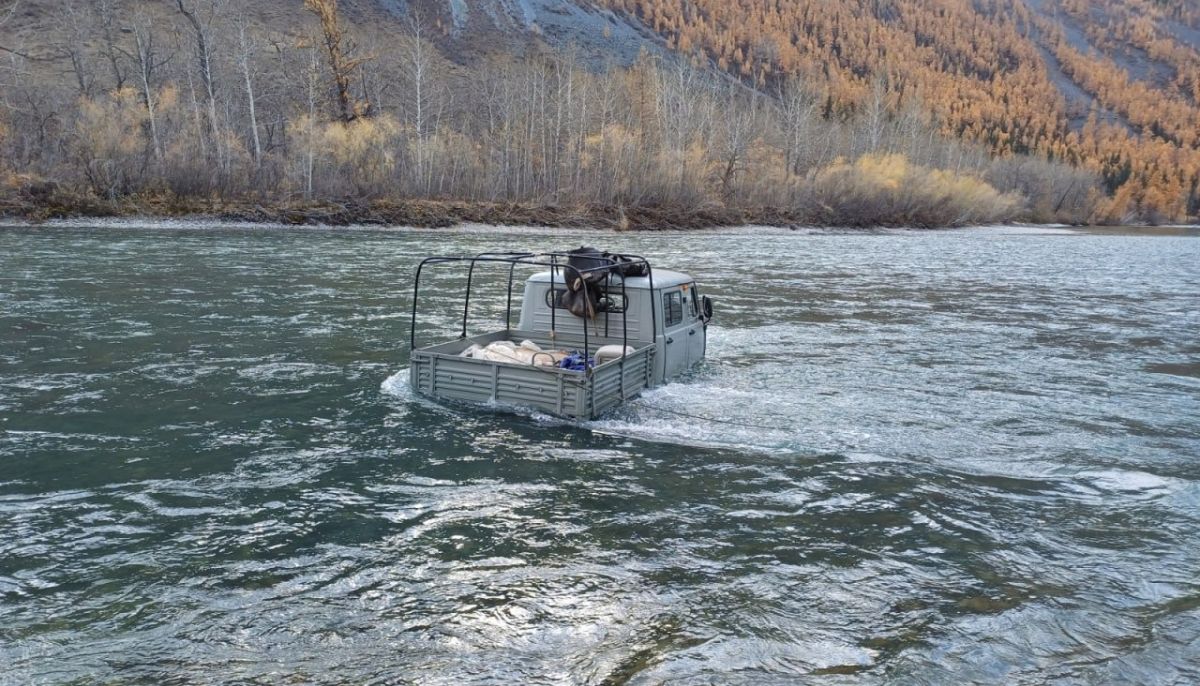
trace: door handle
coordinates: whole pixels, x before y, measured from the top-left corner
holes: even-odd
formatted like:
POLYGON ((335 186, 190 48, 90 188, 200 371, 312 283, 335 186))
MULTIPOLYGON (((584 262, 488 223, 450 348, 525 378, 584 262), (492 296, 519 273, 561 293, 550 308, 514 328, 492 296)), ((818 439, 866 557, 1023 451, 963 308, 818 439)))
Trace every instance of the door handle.
POLYGON ((696 335, 696 331, 693 329, 689 331, 689 335, 692 336, 696 335))
POLYGON ((675 342, 674 341, 673 337, 669 337, 665 340, 667 344, 671 344, 675 342))

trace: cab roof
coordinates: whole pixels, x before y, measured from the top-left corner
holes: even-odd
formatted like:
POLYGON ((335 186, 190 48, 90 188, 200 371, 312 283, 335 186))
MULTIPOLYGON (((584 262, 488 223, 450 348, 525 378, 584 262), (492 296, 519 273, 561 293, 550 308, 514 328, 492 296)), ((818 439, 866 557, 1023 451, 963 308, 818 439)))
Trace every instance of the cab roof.
MULTIPOLYGON (((660 269, 653 269, 653 283, 655 289, 669 288, 691 283, 695 280, 688 275, 680 272, 660 269)), ((650 277, 630 277, 625 279, 625 287, 631 289, 648 289, 650 285, 650 277)), ((548 270, 532 275, 526 283, 550 283, 552 273, 548 270)), ((565 282, 564 269, 555 270, 554 280, 558 285, 565 282)))

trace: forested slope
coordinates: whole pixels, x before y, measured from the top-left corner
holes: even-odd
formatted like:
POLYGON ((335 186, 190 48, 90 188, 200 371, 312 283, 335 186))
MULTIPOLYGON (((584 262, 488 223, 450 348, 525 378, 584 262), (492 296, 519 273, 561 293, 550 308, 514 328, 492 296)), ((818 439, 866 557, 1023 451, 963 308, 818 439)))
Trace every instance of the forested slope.
POLYGON ((65 0, 53 3, 0 0, 0 212, 200 211, 214 206, 389 205, 419 200, 554 207, 557 217, 600 213, 621 225, 638 207, 703 215, 701 222, 748 220, 940 225, 1018 219, 1079 222, 1188 221, 1200 212, 1200 52, 1200 12, 1189 4, 1139 0, 605 0, 162 0, 65 0))
POLYGON ((768 89, 790 74, 798 74, 830 97, 829 112, 848 113, 863 109, 875 80, 883 79, 891 108, 915 97, 935 114, 942 131, 983 143, 998 154, 1027 153, 1082 166, 1100 173, 1111 202, 1099 211, 1115 217, 1134 211, 1179 220, 1200 210, 1197 182, 1200 171, 1200 4, 1156 0, 772 0, 602 0, 608 6, 638 18, 665 36, 676 51, 701 54, 756 86, 768 89))

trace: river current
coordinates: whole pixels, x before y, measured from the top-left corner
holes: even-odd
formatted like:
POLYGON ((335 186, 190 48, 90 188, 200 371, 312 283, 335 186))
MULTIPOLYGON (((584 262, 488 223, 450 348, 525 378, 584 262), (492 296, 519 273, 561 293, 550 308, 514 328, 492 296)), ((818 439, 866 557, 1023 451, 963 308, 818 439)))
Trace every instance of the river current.
MULTIPOLYGON (((858 234, 744 229, 717 233, 610 234, 472 229, 453 231, 54 226, 0 229, 0 683, 701 684, 879 683, 1195 683, 1200 680, 1200 238, 1006 229, 858 234), (657 266, 689 272, 717 303, 706 363, 694 373, 594 422, 572 425, 533 413, 440 405, 412 396, 405 379, 412 271, 427 254, 575 248, 582 243, 648 256, 657 266)), ((463 275, 443 267, 428 276, 418 325, 422 342, 455 337, 463 275)), ((473 332, 503 320, 503 277, 494 271, 477 282, 473 332)))

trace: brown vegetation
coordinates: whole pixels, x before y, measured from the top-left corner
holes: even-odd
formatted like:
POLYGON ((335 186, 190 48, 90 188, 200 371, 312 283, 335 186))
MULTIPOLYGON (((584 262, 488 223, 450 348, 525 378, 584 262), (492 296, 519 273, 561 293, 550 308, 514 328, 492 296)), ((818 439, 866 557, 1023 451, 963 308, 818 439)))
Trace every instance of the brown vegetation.
POLYGON ((368 59, 350 56, 353 47, 342 26, 338 12, 338 0, 304 0, 305 7, 319 18, 324 46, 330 69, 336 89, 340 120, 348 123, 366 116, 371 112, 369 102, 361 100, 352 94, 351 83, 358 70, 368 59))
POLYGON ((1091 214, 1092 221, 1185 221, 1200 214, 1200 49, 1173 36, 1171 21, 1195 29, 1200 12, 1194 3, 1153 0, 938 0, 776 0, 605 0, 606 5, 637 17, 664 35, 677 51, 701 55, 748 82, 767 90, 789 75, 799 75, 828 96, 825 111, 851 114, 870 109, 880 81, 889 107, 895 111, 916 100, 936 117, 941 132, 985 145, 996 155, 1028 154, 1081 167, 1102 176, 1105 194, 1097 199, 1091 214), (1081 129, 1071 123, 1090 114, 1076 112, 1050 76, 1054 61, 1095 102, 1089 123, 1081 129), (1174 72, 1166 84, 1152 75, 1136 76, 1116 61, 1140 60, 1143 51, 1151 69, 1161 65, 1174 72), (1068 39, 1067 27, 1081 27, 1091 45, 1068 39))
POLYGON ((589 68, 569 52, 543 52, 516 58, 500 55, 469 67, 448 62, 429 41, 419 21, 386 33, 344 22, 333 0, 308 0, 303 31, 275 32, 213 0, 178 0, 169 7, 137 4, 134 13, 107 2, 63 4, 61 25, 73 27, 60 44, 39 45, 40 54, 12 55, 3 73, 7 108, 0 110, 0 167, 10 178, 0 189, 3 211, 37 218, 81 214, 207 215, 300 223, 394 223, 434 227, 457 221, 656 228, 709 226, 736 223, 942 226, 1018 220, 1083 222, 1106 218, 1102 171, 1007 151, 997 157, 985 142, 965 142, 947 133, 965 119, 940 120, 914 90, 897 93, 892 77, 883 72, 864 82, 855 107, 841 108, 817 79, 777 78, 758 89, 682 59, 645 57, 629 67, 589 68))

